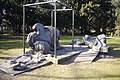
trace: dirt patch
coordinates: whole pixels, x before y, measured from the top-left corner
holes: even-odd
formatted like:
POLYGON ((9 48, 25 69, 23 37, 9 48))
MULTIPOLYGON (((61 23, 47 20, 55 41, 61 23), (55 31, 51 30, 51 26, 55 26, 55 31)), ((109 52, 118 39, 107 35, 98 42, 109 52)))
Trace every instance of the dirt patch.
POLYGON ((14 77, 0 70, 0 80, 15 80, 14 77))

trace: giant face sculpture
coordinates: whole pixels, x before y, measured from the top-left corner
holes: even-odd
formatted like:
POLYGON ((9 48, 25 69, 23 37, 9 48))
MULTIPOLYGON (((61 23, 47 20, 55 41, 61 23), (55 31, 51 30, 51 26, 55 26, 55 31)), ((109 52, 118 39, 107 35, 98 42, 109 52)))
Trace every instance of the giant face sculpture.
POLYGON ((47 53, 51 50, 53 50, 54 46, 54 30, 56 30, 56 41, 57 39, 56 45, 57 47, 61 46, 59 44, 59 37, 60 35, 59 30, 54 28, 55 27, 49 26, 44 26, 44 25, 40 23, 35 23, 37 24, 33 25, 32 30, 33 28, 34 32, 29 33, 27 37, 27 42, 32 49, 36 51, 43 51, 43 53, 47 53))

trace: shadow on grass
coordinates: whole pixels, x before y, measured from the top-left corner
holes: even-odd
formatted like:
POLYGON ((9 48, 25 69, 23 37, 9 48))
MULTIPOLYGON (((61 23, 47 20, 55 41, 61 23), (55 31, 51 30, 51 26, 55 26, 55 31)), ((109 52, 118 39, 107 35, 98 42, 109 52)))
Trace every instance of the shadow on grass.
POLYGON ((62 62, 61 65, 67 65, 73 63, 74 61, 80 54, 78 54, 71 57, 71 58, 67 60, 62 62))
POLYGON ((120 50, 110 50, 109 54, 115 58, 120 58, 120 50))
POLYGON ((93 76, 88 77, 90 76, 84 77, 80 76, 72 77, 58 77, 52 76, 38 75, 33 75, 29 74, 25 74, 20 76, 28 76, 32 77, 36 77, 40 78, 38 77, 42 78, 46 78, 50 79, 48 78, 59 79, 66 79, 64 80, 69 79, 76 80, 85 79, 89 79, 87 80, 94 79, 100 79, 107 78, 111 78, 111 79, 112 80, 112 78, 116 78, 120 78, 120 75, 108 75, 110 74, 106 75, 104 75, 97 77, 99 76, 95 76, 91 77, 93 76))
MULTIPOLYGON (((11 49, 22 48, 23 46, 23 41, 21 40, 0 40, 0 49, 5 49, 3 50, 11 49)), ((26 47, 29 47, 27 45, 26 43, 26 47)))
POLYGON ((13 57, 0 57, 0 59, 9 60, 13 59, 13 57))
POLYGON ((60 42, 61 46, 64 45, 70 45, 70 42, 60 42))
POLYGON ((113 56, 115 58, 120 58, 120 44, 110 44, 109 47, 110 45, 109 55, 113 56))

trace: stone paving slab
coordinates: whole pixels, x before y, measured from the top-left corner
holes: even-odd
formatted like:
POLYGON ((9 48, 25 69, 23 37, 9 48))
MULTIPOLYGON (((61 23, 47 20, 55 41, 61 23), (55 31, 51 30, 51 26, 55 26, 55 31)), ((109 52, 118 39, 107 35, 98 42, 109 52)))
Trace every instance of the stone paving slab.
POLYGON ((92 51, 90 48, 88 51, 82 52, 75 58, 74 62, 93 62, 96 57, 97 57, 98 53, 99 52, 92 51))
POLYGON ((35 64, 27 66, 27 69, 26 69, 22 71, 16 71, 12 69, 10 63, 9 64, 10 60, 8 60, 6 61, 0 62, 0 70, 1 70, 7 73, 8 74, 12 75, 13 76, 27 72, 33 70, 44 66, 49 64, 51 62, 45 61, 39 64, 35 64))
POLYGON ((64 46, 63 46, 65 51, 58 51, 58 53, 63 52, 61 54, 63 55, 58 55, 57 58, 53 58, 47 57, 46 59, 49 61, 54 62, 52 63, 58 64, 62 63, 67 60, 68 60, 74 56, 76 55, 76 59, 75 57, 74 62, 91 62, 95 59, 98 54, 98 52, 95 52, 90 49, 90 50, 86 47, 88 46, 80 46, 74 45, 74 49, 73 50, 71 45, 66 45, 64 46))
MULTIPOLYGON (((87 46, 80 46, 80 48, 79 49, 75 49, 77 50, 72 52, 74 53, 68 53, 70 54, 65 56, 68 56, 66 58, 70 56, 74 57, 72 56, 76 56, 75 57, 71 59, 75 59, 71 61, 76 62, 89 62, 89 63, 93 62, 96 58, 99 52, 95 51, 92 51, 92 49, 88 49, 87 46), (73 55, 73 54, 74 54, 75 55, 73 55)), ((77 48, 78 48, 78 47, 77 46, 77 48)), ((62 59, 62 58, 61 57, 61 59, 62 59)), ((63 61, 64 61, 64 60, 63 59, 63 61)), ((70 57, 70 58, 71 58, 71 57, 70 57)))
POLYGON ((98 53, 99 52, 94 52, 91 50, 90 50, 85 46, 80 46, 74 45, 74 49, 73 50, 71 45, 63 45, 64 50, 63 48, 63 50, 59 50, 56 52, 60 54, 56 57, 58 58, 50 57, 46 57, 45 59, 47 60, 45 62, 38 64, 28 66, 28 68, 26 70, 22 71, 16 71, 12 70, 12 67, 11 69, 8 59, 6 63, 6 61, 1 62, 3 61, 0 61, 0 69, 3 71, 12 75, 15 75, 20 74, 25 72, 30 71, 34 69, 39 68, 48 64, 52 62, 56 64, 62 63, 67 60, 71 59, 72 57, 77 56, 74 60, 74 62, 92 62, 96 57, 98 53))

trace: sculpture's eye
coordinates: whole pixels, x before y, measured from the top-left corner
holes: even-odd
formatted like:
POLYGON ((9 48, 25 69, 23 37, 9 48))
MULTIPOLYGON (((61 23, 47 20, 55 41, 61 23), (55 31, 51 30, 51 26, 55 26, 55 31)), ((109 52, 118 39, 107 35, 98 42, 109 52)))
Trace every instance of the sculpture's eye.
POLYGON ((37 29, 35 28, 33 28, 33 31, 37 32, 37 29))

